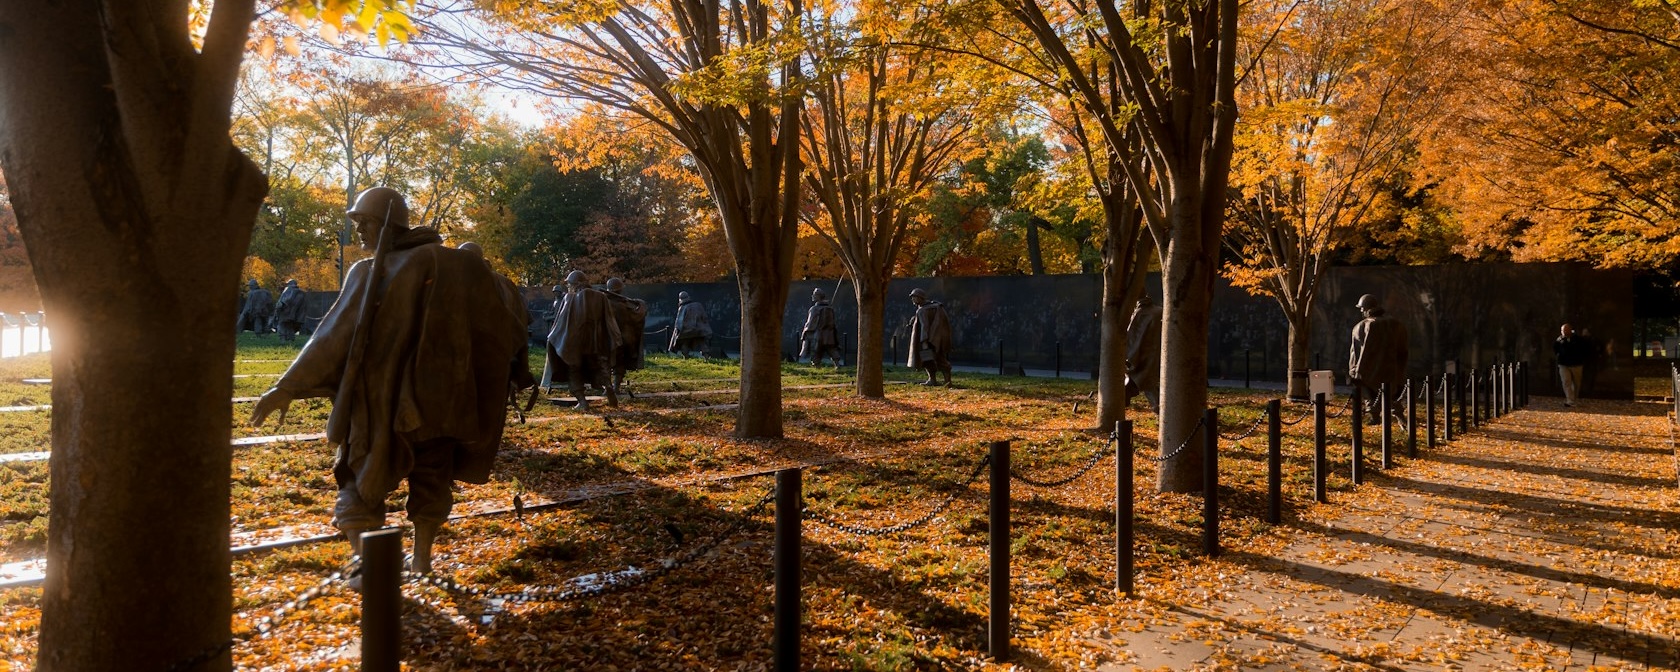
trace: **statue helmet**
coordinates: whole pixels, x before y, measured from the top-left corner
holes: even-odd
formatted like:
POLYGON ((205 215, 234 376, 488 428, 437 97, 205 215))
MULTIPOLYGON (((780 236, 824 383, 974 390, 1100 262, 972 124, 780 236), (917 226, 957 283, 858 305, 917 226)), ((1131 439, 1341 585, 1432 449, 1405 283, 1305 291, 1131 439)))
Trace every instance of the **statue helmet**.
POLYGON ((589 284, 587 275, 580 270, 572 270, 566 277, 564 282, 568 285, 587 285, 589 284))
POLYGON ((565 293, 566 289, 566 285, 560 284, 562 285, 556 285, 551 288, 551 291, 556 294, 561 294, 565 293))
POLYGON ((285 283, 285 285, 294 287, 298 285, 297 280, 293 279, 288 279, 285 283))
POLYGON ((1364 294, 1357 299, 1356 307, 1360 309, 1373 309, 1381 307, 1379 300, 1372 294, 1364 294))
POLYGON ((686 302, 690 300, 690 296, 689 292, 685 291, 680 291, 677 297, 680 302, 686 302))
POLYGON ((256 289, 260 287, 259 283, 257 279, 253 278, 248 281, 248 289, 256 289))
POLYGON ((392 187, 376 186, 363 191, 356 199, 354 205, 347 211, 347 215, 365 215, 384 223, 389 212, 389 222, 403 228, 407 228, 409 211, 404 196, 392 187))
POLYGON ((820 288, 815 288, 812 293, 812 299, 814 302, 827 301, 827 294, 820 288))
POLYGON ((912 298, 918 298, 927 299, 928 297, 927 293, 923 289, 919 288, 914 288, 916 289, 912 289, 909 295, 912 298))
POLYGON ((474 242, 469 241, 461 243, 457 248, 461 250, 473 253, 482 259, 483 256, 483 251, 481 246, 474 242))
POLYGON ((606 290, 617 293, 622 291, 624 283, 621 278, 614 277, 607 280, 605 284, 606 290))

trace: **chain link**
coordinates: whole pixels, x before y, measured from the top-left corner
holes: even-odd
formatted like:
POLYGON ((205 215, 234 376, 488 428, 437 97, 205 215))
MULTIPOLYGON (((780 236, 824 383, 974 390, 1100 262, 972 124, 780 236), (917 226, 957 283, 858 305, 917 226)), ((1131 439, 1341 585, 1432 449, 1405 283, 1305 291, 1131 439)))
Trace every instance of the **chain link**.
POLYGON ((803 512, 805 518, 824 526, 846 533, 861 536, 879 536, 903 532, 927 524, 948 509, 956 500, 984 471, 991 463, 990 455, 983 457, 966 479, 943 501, 926 514, 916 519, 884 527, 869 527, 841 522, 828 517, 807 507, 803 512))
POLYGON ((1312 416, 1313 410, 1312 406, 1309 404, 1307 409, 1302 412, 1301 415, 1293 420, 1280 420, 1280 424, 1287 426, 1293 426, 1302 422, 1312 416))
POLYGON ((1352 396, 1347 396, 1342 405, 1331 411, 1326 413, 1326 418, 1333 419, 1344 417, 1352 406, 1352 396))
POLYGON ((576 587, 563 588, 547 587, 534 587, 515 592, 501 592, 464 585, 452 578, 431 574, 404 573, 405 582, 436 587, 451 593, 464 594, 488 601, 498 600, 515 603, 562 602, 587 597, 592 597, 648 583, 688 564, 714 549, 745 526, 746 521, 762 512, 776 497, 773 489, 741 514, 734 523, 707 543, 692 548, 674 558, 667 558, 646 569, 631 566, 625 569, 607 573, 599 580, 588 584, 576 577, 566 582, 576 587))
POLYGON ((1174 459, 1188 447, 1205 423, 1205 416, 1199 418, 1196 424, 1180 445, 1168 454, 1160 458, 1145 456, 1145 458, 1158 463, 1163 463, 1174 459))
POLYGON ((1233 436, 1222 433, 1220 435, 1221 438, 1229 441, 1239 442, 1255 434, 1265 421, 1266 417, 1262 416, 1254 421, 1254 422, 1246 431, 1239 435, 1233 436))
POLYGON ((1105 458, 1113 452, 1109 448, 1118 442, 1118 432, 1111 432, 1108 443, 1096 451, 1081 468, 1077 469, 1073 474, 1064 478, 1051 481, 1038 481, 1023 475, 1012 468, 1010 476, 1014 479, 1033 487, 1046 488, 1054 488, 1069 484, 1081 478, 1087 474, 1105 458))
POLYGON ((234 646, 269 634, 281 621, 307 606, 309 602, 325 594, 330 589, 354 575, 360 568, 360 556, 352 556, 343 567, 329 575, 294 599, 287 602, 270 614, 257 621, 254 634, 235 636, 219 644, 207 648, 166 668, 167 672, 186 672, 222 655, 234 646))

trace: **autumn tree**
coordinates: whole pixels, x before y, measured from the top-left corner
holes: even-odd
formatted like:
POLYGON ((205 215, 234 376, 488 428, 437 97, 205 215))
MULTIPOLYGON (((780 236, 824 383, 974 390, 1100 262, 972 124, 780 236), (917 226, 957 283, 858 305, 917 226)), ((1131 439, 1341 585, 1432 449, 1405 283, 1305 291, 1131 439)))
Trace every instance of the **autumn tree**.
POLYGON ((417 11, 425 38, 416 40, 413 61, 451 69, 470 79, 598 105, 655 125, 688 151, 717 206, 735 264, 741 299, 742 397, 735 432, 744 438, 782 436, 780 351, 782 322, 799 225, 800 163, 798 124, 802 86, 797 22, 803 12, 799 0, 730 0, 726 2, 678 1, 572 5, 428 1, 417 11))
POLYGON ((815 75, 800 117, 808 192, 821 207, 806 219, 833 246, 853 281, 858 301, 856 393, 866 397, 884 397, 883 364, 884 314, 888 288, 911 221, 935 180, 952 166, 984 109, 986 83, 963 71, 940 51, 893 44, 896 38, 916 29, 922 7, 890 2, 839 3, 817 1, 808 12, 806 50, 815 75))
MULTIPOLYGON (((183 1, 127 0, 106 2, 0 4, 0 163, 54 335, 48 545, 37 666, 44 670, 128 670, 139 664, 162 667, 204 656, 203 669, 228 670, 231 597, 229 534, 230 442, 236 287, 252 226, 268 186, 258 166, 236 149, 229 136, 232 100, 254 12, 251 0, 220 0, 211 8, 183 1)), ((361 25, 371 25, 390 6, 379 2, 361 25)), ((344 2, 329 0, 324 4, 341 21, 344 2)))
MULTIPOLYGON (((375 185, 393 186, 406 191, 412 171, 443 170, 451 164, 443 159, 458 151, 459 141, 451 143, 447 137, 434 137, 427 131, 438 130, 445 136, 455 132, 450 124, 461 119, 447 111, 443 91, 420 82, 403 80, 379 71, 359 70, 344 63, 322 62, 324 67, 296 73, 293 78, 307 104, 300 120, 311 136, 292 150, 318 165, 329 166, 343 191, 343 210, 347 210, 359 192, 375 185)), ((431 225, 436 218, 434 199, 410 193, 415 206, 414 225, 431 225)), ((341 213, 342 225, 339 230, 339 277, 348 269, 342 250, 350 244, 351 221, 341 213)))
MULTIPOLYGON (((1158 486, 1165 491, 1191 491, 1201 489, 1201 456, 1196 450, 1175 451, 1198 434, 1207 400, 1207 342, 1213 281, 1217 271, 1232 150, 1238 9, 1236 0, 1164 0, 1127 3, 1044 2, 1040 0, 996 0, 1036 46, 1030 66, 1050 70, 1055 77, 1037 77, 1052 91, 1066 91, 1076 113, 1093 127, 1091 160, 1104 163, 1103 177, 1112 187, 1104 191, 1111 246, 1126 244, 1113 228, 1129 226, 1123 218, 1141 215, 1159 249, 1164 289, 1160 447, 1175 458, 1161 461, 1158 486)), ((1102 422, 1119 413, 1117 341, 1112 328, 1127 307, 1106 291, 1110 281, 1105 280, 1103 389, 1106 409, 1102 422)), ((1123 274, 1127 266, 1107 262, 1105 273, 1123 274)), ((1104 262, 1119 261, 1106 249, 1104 262)))
POLYGON ((1288 396, 1306 400, 1310 320, 1319 287, 1334 258, 1334 251, 1355 231, 1388 214, 1386 200, 1406 171, 1415 136, 1429 129, 1454 78, 1441 66, 1459 32, 1452 8, 1407 0, 1272 0, 1250 4, 1237 60, 1247 65, 1236 92, 1239 107, 1230 210, 1224 241, 1232 253, 1224 274, 1237 286, 1276 300, 1288 321, 1288 396))
POLYGON ((1469 81, 1442 132, 1423 139, 1424 160, 1444 199, 1460 212, 1468 255, 1497 250, 1518 261, 1577 260, 1613 267, 1662 268, 1680 257, 1680 132, 1675 131, 1680 92, 1672 83, 1680 76, 1680 29, 1671 2, 1602 0, 1520 0, 1467 3, 1472 15, 1464 34, 1463 76, 1469 81))

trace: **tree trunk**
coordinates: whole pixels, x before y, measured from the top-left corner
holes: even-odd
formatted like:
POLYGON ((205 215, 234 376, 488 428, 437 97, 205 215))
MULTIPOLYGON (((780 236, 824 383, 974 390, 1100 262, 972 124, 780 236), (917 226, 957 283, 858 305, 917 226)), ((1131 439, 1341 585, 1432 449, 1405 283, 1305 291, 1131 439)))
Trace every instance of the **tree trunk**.
POLYGON ((1098 429, 1112 429, 1115 423, 1125 419, 1126 399, 1124 390, 1127 366, 1128 322, 1132 310, 1144 291, 1143 282, 1146 267, 1147 249, 1139 241, 1140 215, 1135 204, 1128 203, 1105 207, 1108 230, 1103 255, 1103 289, 1100 322, 1100 354, 1098 378, 1098 429))
POLYGON ((854 282, 857 293, 858 317, 856 363, 856 392, 859 396, 878 399, 884 397, 884 346, 883 342, 886 289, 890 286, 890 280, 880 280, 861 275, 854 282))
POLYGON ((778 438, 783 436, 781 370, 782 326, 790 285, 787 281, 773 282, 749 277, 745 264, 736 266, 740 271, 740 295, 742 310, 740 329, 741 339, 741 394, 735 433, 741 438, 778 438))
POLYGON ((231 610, 229 515, 234 320, 242 261, 267 184, 259 169, 234 148, 227 132, 233 85, 251 19, 251 2, 217 2, 201 52, 194 51, 178 6, 165 2, 0 4, 0 153, 21 231, 54 333, 47 571, 42 593, 38 667, 45 670, 163 669, 203 653, 209 660, 193 669, 228 670, 231 610))
POLYGON ((1207 349, 1212 289, 1217 260, 1218 230, 1214 231, 1211 244, 1202 233, 1202 214, 1196 198, 1187 203, 1175 203, 1169 213, 1173 230, 1190 232, 1173 236, 1166 248, 1163 270, 1163 331, 1159 442, 1163 457, 1184 446, 1173 459, 1163 461, 1159 467, 1158 489, 1163 492, 1195 492, 1201 490, 1203 457, 1200 444, 1205 438, 1198 427, 1207 406, 1208 355, 1207 349))
POLYGON ((1289 400, 1304 401, 1309 399, 1309 380, 1307 371, 1310 367, 1310 315, 1307 310, 1296 314, 1285 310, 1289 325, 1287 337, 1288 347, 1287 351, 1288 375, 1286 394, 1289 400))

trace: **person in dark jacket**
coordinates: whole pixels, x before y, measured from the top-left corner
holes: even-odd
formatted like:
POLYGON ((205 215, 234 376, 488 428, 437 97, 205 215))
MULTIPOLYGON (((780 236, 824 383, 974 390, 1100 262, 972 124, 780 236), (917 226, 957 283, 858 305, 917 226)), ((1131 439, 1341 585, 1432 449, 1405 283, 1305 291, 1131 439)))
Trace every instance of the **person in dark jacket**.
POLYGON ((1586 339, 1576 335, 1575 330, 1571 324, 1565 323, 1560 327, 1560 335, 1552 344, 1560 381, 1565 398, 1565 406, 1572 406, 1579 402, 1584 366, 1590 354, 1589 345, 1586 339))

